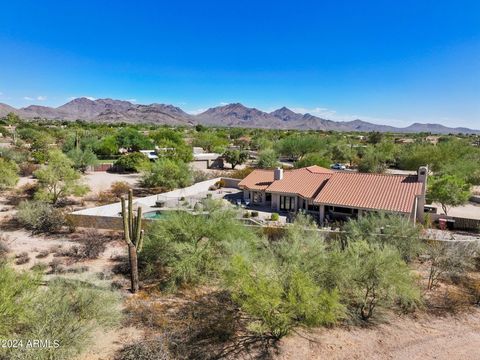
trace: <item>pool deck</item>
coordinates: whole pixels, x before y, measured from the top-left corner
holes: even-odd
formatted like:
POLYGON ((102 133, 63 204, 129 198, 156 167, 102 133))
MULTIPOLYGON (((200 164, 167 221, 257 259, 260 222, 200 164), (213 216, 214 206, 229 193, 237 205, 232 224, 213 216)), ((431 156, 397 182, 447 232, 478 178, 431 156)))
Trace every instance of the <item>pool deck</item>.
MULTIPOLYGON (((208 189, 223 178, 215 178, 206 181, 200 182, 188 187, 174 190, 169 192, 158 194, 140 198, 134 198, 133 203, 134 207, 141 206, 144 213, 162 209, 156 206, 156 201, 165 201, 165 209, 172 209, 177 208, 182 201, 188 201, 192 206, 196 202, 204 198, 209 194, 212 194, 212 198, 224 198, 229 194, 234 195, 242 191, 236 188, 223 188, 216 190, 210 190, 208 189)), ((74 216, 88 216, 111 217, 119 217, 121 212, 121 202, 75 211, 70 214, 74 216)))

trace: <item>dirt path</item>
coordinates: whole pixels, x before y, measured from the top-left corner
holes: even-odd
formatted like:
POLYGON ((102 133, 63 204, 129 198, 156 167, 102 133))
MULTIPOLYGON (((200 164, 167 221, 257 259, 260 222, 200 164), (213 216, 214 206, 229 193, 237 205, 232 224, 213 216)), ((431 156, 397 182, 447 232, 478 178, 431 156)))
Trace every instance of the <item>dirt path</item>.
POLYGON ((447 360, 475 360, 480 359, 480 309, 475 309, 471 313, 441 318, 424 315, 418 319, 403 317, 392 317, 389 323, 377 325, 370 328, 352 328, 322 329, 304 336, 294 335, 282 341, 279 354, 277 358, 281 360, 300 359, 367 359, 378 360, 382 359, 409 360, 424 360, 428 359, 447 360))

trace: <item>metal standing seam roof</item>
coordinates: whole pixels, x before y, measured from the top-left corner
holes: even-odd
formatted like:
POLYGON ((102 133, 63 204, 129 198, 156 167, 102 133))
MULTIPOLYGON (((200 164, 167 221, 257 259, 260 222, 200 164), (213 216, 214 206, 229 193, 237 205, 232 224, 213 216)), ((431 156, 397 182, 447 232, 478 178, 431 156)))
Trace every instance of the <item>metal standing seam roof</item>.
POLYGON ((297 194, 303 197, 313 199, 314 203, 377 210, 384 210, 408 213, 412 211, 416 196, 422 194, 423 184, 417 180, 417 176, 336 172, 316 166, 311 167, 284 171, 283 179, 274 181, 274 170, 255 170, 239 183, 239 187, 253 190, 293 194, 297 194))
POLYGON ((423 183, 419 182, 417 176, 413 176, 378 174, 352 173, 343 173, 339 172, 332 176, 327 183, 314 199, 314 203, 320 204, 344 206, 348 207, 379 210, 384 210, 408 213, 412 211, 415 201, 415 197, 422 194, 423 188, 423 183))

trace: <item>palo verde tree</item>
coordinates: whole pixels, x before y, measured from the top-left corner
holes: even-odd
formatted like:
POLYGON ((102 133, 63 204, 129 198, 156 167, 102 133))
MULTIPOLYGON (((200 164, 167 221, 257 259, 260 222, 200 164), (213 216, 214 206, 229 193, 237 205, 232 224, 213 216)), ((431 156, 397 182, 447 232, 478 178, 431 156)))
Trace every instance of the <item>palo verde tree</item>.
POLYGON ((435 177, 431 180, 427 195, 429 200, 440 203, 445 214, 448 215, 448 211, 451 206, 459 206, 465 204, 468 200, 471 194, 470 191, 470 185, 465 182, 464 180, 453 175, 444 175, 439 177, 435 177))
POLYGON ((81 175, 73 167, 73 162, 64 154, 58 150, 53 150, 48 152, 47 157, 47 164, 42 166, 39 170, 35 171, 34 175, 38 180, 39 188, 34 196, 39 200, 45 200, 49 201, 53 204, 57 204, 59 200, 70 195, 82 196, 88 191, 88 186, 81 184, 80 181, 81 175))
POLYGON ((137 256, 141 251, 143 246, 144 231, 142 228, 142 208, 138 205, 136 217, 133 213, 133 193, 130 188, 128 195, 128 207, 127 209, 125 199, 122 195, 121 200, 122 215, 124 232, 124 239, 128 246, 131 282, 131 289, 132 293, 136 293, 139 288, 138 263, 137 256))
POLYGON ((226 161, 231 164, 232 169, 235 169, 236 166, 242 164, 246 162, 248 158, 248 152, 243 150, 242 150, 229 149, 224 152, 223 156, 226 161))

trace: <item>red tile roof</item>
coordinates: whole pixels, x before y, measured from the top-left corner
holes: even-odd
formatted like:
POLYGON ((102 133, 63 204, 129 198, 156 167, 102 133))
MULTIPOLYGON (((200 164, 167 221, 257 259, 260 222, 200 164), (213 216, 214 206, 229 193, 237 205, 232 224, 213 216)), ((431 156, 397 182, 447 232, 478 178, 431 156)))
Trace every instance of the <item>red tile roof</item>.
POLYGON ((422 194, 422 183, 418 181, 417 176, 412 176, 356 173, 349 173, 339 172, 330 178, 319 194, 315 197, 314 202, 320 204, 343 206, 357 208, 392 211, 410 213, 413 208, 415 200, 415 196, 422 194))
POLYGON ((417 180, 417 176, 336 172, 316 166, 284 171, 283 179, 274 181, 274 170, 255 170, 239 183, 239 187, 257 191, 262 191, 293 194, 312 199, 318 204, 332 205, 366 209, 392 211, 409 213, 412 211, 416 195, 422 195, 423 184, 417 180))
POLYGON ((239 188, 247 188, 250 190, 266 190, 269 185, 273 182, 274 178, 274 170, 266 170, 256 169, 239 182, 239 188))
POLYGON ((268 192, 272 192, 296 194, 305 198, 313 198, 325 183, 332 175, 331 170, 327 173, 317 172, 322 168, 316 169, 303 168, 298 170, 286 171, 282 180, 275 181, 266 189, 268 192))

